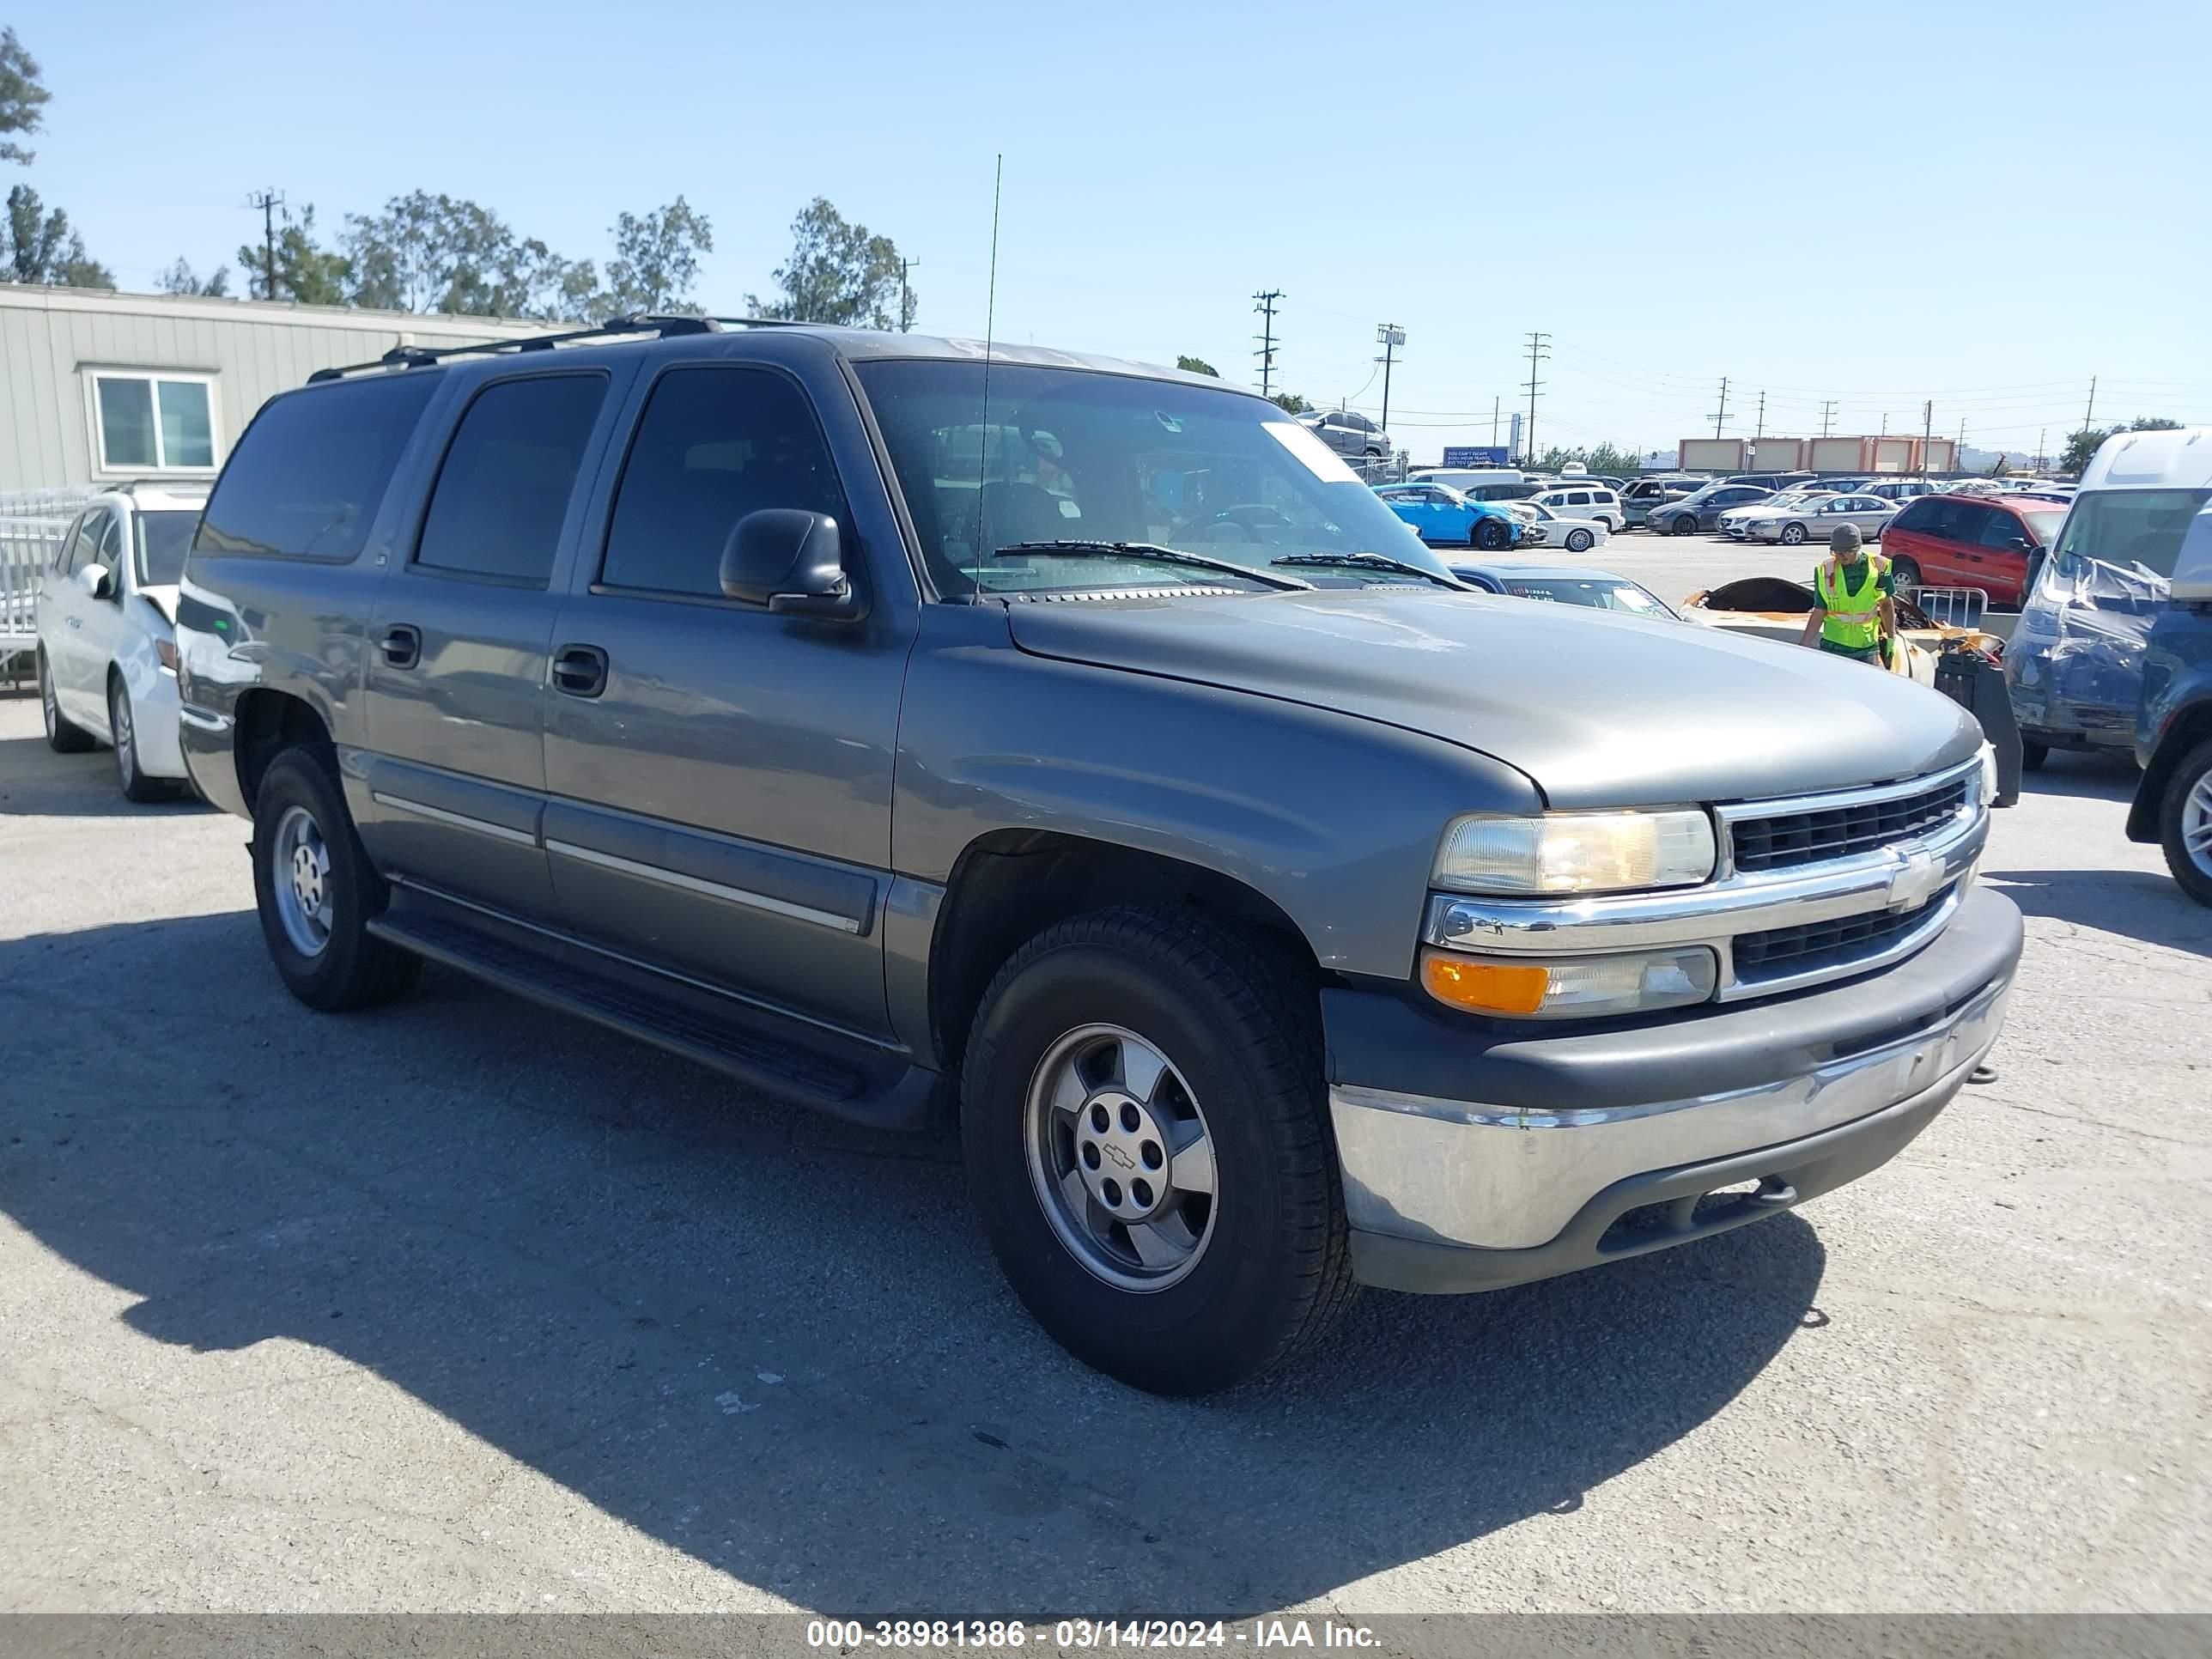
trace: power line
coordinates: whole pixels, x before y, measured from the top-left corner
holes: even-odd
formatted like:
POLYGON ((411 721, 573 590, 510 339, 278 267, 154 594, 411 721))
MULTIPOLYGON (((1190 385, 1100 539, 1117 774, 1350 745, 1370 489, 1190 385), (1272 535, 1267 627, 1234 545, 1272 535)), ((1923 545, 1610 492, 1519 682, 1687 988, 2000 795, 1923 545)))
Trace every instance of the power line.
POLYGON ((274 231, 274 216, 276 209, 284 204, 286 198, 271 188, 249 195, 248 208, 263 211, 264 217, 265 263, 264 298, 273 301, 276 296, 276 270, 274 231))
POLYGON ((1254 355, 1260 359, 1262 396, 1271 396, 1275 351, 1273 328, 1277 301, 1283 297, 1282 290, 1266 290, 1255 294, 1255 311, 1264 315, 1263 334, 1255 337, 1261 340, 1262 345, 1254 355))
POLYGON ((1539 363, 1550 356, 1548 345, 1549 334, 1542 331, 1530 331, 1528 337, 1531 369, 1527 386, 1529 398, 1528 416, 1522 443, 1523 457, 1533 457, 1536 453, 1534 447, 1535 416, 1538 390, 1542 382, 1537 378, 1539 363))

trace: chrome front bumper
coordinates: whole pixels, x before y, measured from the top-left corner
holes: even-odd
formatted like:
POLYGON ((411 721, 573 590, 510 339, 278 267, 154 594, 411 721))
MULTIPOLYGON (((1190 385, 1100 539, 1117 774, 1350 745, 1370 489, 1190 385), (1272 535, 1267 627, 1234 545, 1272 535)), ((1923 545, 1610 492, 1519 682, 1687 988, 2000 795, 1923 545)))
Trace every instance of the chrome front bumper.
POLYGON ((1809 1073, 1729 1092, 1598 1109, 1545 1113, 1336 1085, 1329 1091, 1348 1221, 1354 1230, 1479 1249, 1522 1250, 1553 1241, 1600 1194, 1632 1176, 1718 1160, 1788 1143, 1855 1121, 1924 1094, 1954 1092, 1996 1039, 2011 980, 1994 982, 1952 1016, 1898 1042, 1832 1061, 1809 1073))

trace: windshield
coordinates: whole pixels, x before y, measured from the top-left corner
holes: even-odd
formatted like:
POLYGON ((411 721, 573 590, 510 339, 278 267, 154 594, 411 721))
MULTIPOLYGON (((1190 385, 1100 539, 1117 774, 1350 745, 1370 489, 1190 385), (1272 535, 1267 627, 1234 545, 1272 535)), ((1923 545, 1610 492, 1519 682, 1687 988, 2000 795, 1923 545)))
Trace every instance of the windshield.
POLYGON ((143 511, 138 514, 137 580, 141 586, 171 586, 180 582, 186 552, 201 514, 189 510, 143 511))
MULTIPOLYGON (((1443 577, 1448 574, 1407 523, 1301 424, 1250 394, 1077 370, 994 363, 989 371, 989 424, 984 422, 982 363, 904 360, 860 362, 855 370, 876 415, 934 584, 945 596, 1125 589, 1222 588, 1237 576, 1140 556, 1141 544, 1196 554, 1279 577, 1270 562, 1291 555, 1379 554, 1443 577), (1058 540, 1090 544, 1080 558, 1036 545, 1058 540), (1130 544, 1130 558, 1101 556, 1100 544, 1130 544)), ((1419 577, 1376 569, 1301 564, 1296 574, 1315 586, 1423 585, 1419 577)))
MULTIPOLYGON (((2063 532, 2055 552, 2060 574, 2074 575, 2091 559, 2126 568, 2139 567, 2161 578, 2172 577, 2181 544, 2192 518, 2212 499, 2212 489, 2105 490, 2080 496, 2063 518, 2063 532)), ((2025 514, 2040 537, 2048 533, 2038 519, 2058 520, 2060 514, 2025 514)))
POLYGON ((1607 610, 1653 617, 1674 617, 1672 611, 1653 595, 1633 582, 1617 578, 1504 578, 1504 591, 1510 596, 1607 610))
POLYGON ((2065 508, 2055 508, 2046 511, 2022 510, 2022 514, 2039 544, 2047 547, 2051 544, 2066 517, 2065 508))

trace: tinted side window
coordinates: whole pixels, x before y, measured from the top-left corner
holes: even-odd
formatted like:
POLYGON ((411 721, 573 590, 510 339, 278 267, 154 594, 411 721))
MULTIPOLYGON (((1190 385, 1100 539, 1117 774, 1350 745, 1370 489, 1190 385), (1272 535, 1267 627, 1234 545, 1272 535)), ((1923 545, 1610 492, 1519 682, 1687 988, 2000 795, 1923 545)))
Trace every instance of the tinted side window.
POLYGON ((399 459, 439 380, 434 372, 408 370, 285 394, 265 405, 242 438, 211 495, 193 544, 197 552, 288 555, 343 560, 359 554, 399 459))
POLYGON ((65 550, 57 562, 56 568, 63 574, 72 574, 86 563, 97 543, 103 516, 99 514, 89 514, 79 520, 69 538, 65 550))
POLYGON ((1954 541, 1972 542, 1978 540, 1981 528, 1988 514, 1988 509, 1967 501, 1955 501, 1948 504, 1948 508, 1936 533, 1954 541))
POLYGON ((833 516, 849 532, 850 520, 828 447, 805 398, 793 384, 775 372, 738 366, 672 369, 655 384, 643 414, 619 484, 600 577, 609 586, 720 598, 720 561, 730 532, 746 514, 763 508, 796 508, 833 516))
POLYGON ((606 386, 605 376, 591 374, 539 377, 495 383, 485 388, 468 404, 441 466, 414 558, 418 565, 453 573, 542 586, 550 579, 556 543, 606 386))
POLYGON ((1926 530, 1929 521, 1929 510, 1923 502, 1916 501, 1906 505, 1892 521, 1892 528, 1911 532, 1926 530))

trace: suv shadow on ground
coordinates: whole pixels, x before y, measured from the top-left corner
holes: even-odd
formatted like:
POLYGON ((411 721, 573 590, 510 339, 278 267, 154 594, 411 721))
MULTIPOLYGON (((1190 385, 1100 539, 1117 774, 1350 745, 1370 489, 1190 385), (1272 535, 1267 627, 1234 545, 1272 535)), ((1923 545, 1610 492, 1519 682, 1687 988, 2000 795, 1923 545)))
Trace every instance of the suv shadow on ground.
MULTIPOLYGON (((1793 1213, 1653 1258, 1482 1298, 1366 1297, 1329 1346, 1264 1382, 1203 1402, 1168 1402, 1127 1390, 1062 1355, 1014 1304, 976 1231, 950 1138, 875 1136, 740 1094, 718 1077, 443 972, 388 1014, 310 1017, 277 988, 250 912, 0 942, 0 999, 11 1028, 46 1034, 0 1104, 0 1207, 49 1250, 138 1299, 120 1316, 138 1334, 199 1352, 290 1338, 343 1357, 620 1521, 781 1598, 843 1614, 1259 1612, 1295 1602, 1552 1510, 1662 1449, 1726 1407, 1805 1322, 1825 1266, 1814 1227, 1793 1213), (115 1008, 134 1010, 129 1041, 116 1041, 115 1008)), ((229 1405, 311 1444, 323 1474, 407 1455, 364 1430, 385 1413, 314 1411, 295 1403, 229 1405)), ((167 1413, 209 1409, 165 1358, 131 1371, 131 1417, 157 1438, 167 1413)), ((51 1322, 26 1362, 94 1400, 123 1388, 51 1322)), ((299 1528, 343 1527, 271 1446, 240 1436, 299 1528)), ((424 1471, 421 1513, 469 1537, 501 1522, 424 1471)))
POLYGON ((120 793, 114 752, 106 748, 79 754, 54 753, 42 736, 0 738, 0 816, 94 817, 204 814, 214 810, 189 792, 180 793, 175 799, 148 804, 133 804, 120 793))

